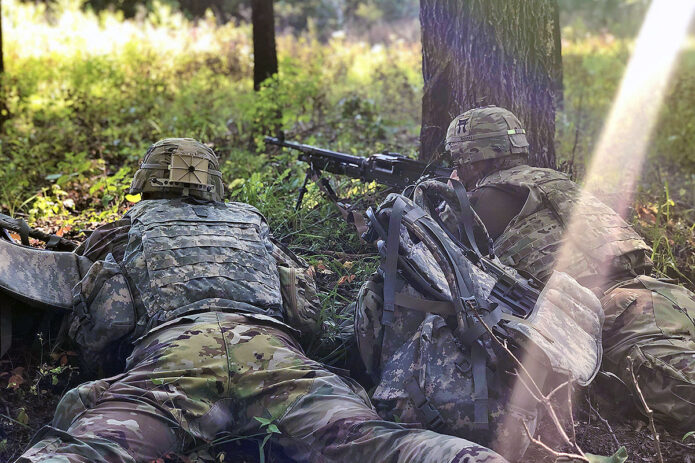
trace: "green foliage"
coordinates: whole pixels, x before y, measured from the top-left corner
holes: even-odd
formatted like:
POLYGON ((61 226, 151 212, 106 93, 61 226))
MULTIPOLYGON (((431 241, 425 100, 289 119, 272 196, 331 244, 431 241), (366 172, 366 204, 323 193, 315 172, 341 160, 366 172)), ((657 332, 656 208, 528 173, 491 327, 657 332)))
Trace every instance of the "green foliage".
POLYGON ((588 453, 586 455, 587 460, 591 463, 623 463, 627 461, 628 455, 627 449, 622 445, 613 455, 608 457, 604 456, 596 455, 588 453))

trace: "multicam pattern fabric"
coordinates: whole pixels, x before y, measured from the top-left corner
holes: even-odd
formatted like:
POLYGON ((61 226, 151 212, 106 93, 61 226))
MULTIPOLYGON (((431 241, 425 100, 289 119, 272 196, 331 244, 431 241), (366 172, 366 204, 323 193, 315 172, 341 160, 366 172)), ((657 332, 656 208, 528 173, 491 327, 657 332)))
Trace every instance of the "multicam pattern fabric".
POLYGON ((630 371, 633 370, 641 390, 656 417, 688 432, 695 428, 695 294, 682 287, 656 280, 645 275, 625 282, 607 293, 602 302, 606 317, 604 340, 604 368, 616 374, 631 390, 639 410, 641 407, 630 371))
POLYGON ((171 453, 196 455, 196 461, 210 461, 217 445, 234 438, 269 433, 256 418, 272 421, 279 432, 271 438, 295 461, 337 462, 370 461, 399 462, 505 462, 502 457, 476 443, 380 420, 361 387, 332 373, 305 356, 292 336, 295 331, 283 323, 281 293, 290 299, 283 306, 297 311, 287 319, 299 321, 299 326, 315 330, 319 307, 314 284, 301 261, 271 242, 264 219, 250 205, 202 202, 191 199, 147 200, 136 205, 119 225, 104 227, 81 249, 90 256, 98 259, 75 293, 82 296, 84 317, 74 316, 71 332, 87 351, 92 347, 104 349, 104 327, 111 323, 126 329, 136 320, 136 329, 121 342, 133 349, 121 375, 86 383, 69 392, 60 403, 52 425, 42 430, 18 462, 76 463, 81 462, 149 462, 171 453), (120 245, 115 247, 103 243, 115 237, 120 245))
MULTIPOLYGON (((642 409, 629 368, 634 371, 645 399, 659 419, 691 431, 695 422, 695 295, 684 288, 639 275, 650 271, 649 247, 621 218, 606 206, 593 198, 577 203, 579 187, 559 173, 546 169, 521 166, 492 174, 481 181, 478 185, 507 188, 529 196, 526 206, 497 241, 495 250, 503 261, 540 279, 546 278, 556 258, 570 214, 576 209, 586 224, 584 235, 572 243, 571 261, 563 263, 565 270, 589 287, 609 281, 618 284, 610 288, 602 287, 605 292, 601 300, 605 318, 603 333, 604 360, 601 368, 616 375, 632 393, 638 410, 642 409)), ((493 207, 479 203, 478 207, 493 207)))
POLYGON ((648 256, 652 251, 637 233, 615 212, 592 196, 580 194, 579 186, 563 174, 553 170, 522 165, 517 167, 492 173, 478 183, 478 187, 495 187, 529 196, 519 216, 514 218, 503 234, 494 241, 495 252, 505 264, 546 281, 553 269, 565 272, 587 287, 595 286, 600 277, 604 280, 613 278, 617 275, 632 275, 650 272, 652 264, 648 256), (567 238, 563 235, 572 216, 585 224, 582 235, 567 238), (556 268, 557 250, 569 240, 567 258, 556 268))
POLYGON ((303 462, 473 462, 498 463, 506 460, 484 447, 465 440, 424 430, 410 429, 380 419, 361 388, 323 369, 321 365, 305 357, 295 341, 284 331, 238 314, 216 312, 182 317, 159 326, 138 341, 127 363, 126 372, 115 377, 84 384, 68 393, 60 403, 52 426, 42 429, 18 463, 38 462, 65 463, 80 462, 127 463, 152 461, 170 452, 184 453, 194 447, 213 447, 224 440, 265 433, 256 417, 270 420, 281 431, 272 438, 289 458, 303 462))
POLYGON ((220 171, 218 158, 211 148, 191 138, 166 138, 150 146, 140 167, 136 172, 129 191, 132 194, 147 193, 191 196, 206 200, 221 201, 224 195, 224 188, 220 171))
POLYGON ((490 159, 497 159, 514 154, 528 153, 528 142, 523 128, 516 116, 507 109, 491 105, 484 107, 471 109, 455 118, 448 127, 446 138, 446 148, 457 162, 463 165, 490 159))

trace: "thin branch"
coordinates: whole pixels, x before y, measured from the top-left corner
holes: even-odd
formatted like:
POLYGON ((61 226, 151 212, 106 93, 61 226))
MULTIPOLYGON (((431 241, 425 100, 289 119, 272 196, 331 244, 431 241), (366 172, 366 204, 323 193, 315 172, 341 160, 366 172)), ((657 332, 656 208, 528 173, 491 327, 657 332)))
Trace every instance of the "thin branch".
POLYGON ((525 421, 522 422, 526 434, 532 443, 540 447, 553 456, 557 459, 561 458, 570 459, 573 461, 577 461, 577 460, 589 463, 589 460, 583 454, 581 455, 563 452, 559 452, 551 448, 540 440, 533 437, 525 421))
POLYGON ((590 410, 595 413, 598 418, 608 430, 616 446, 618 449, 621 445, 608 421, 602 417, 598 410, 593 406, 589 397, 587 395, 587 400, 590 410))
POLYGON ((573 390, 572 384, 571 380, 567 380, 567 399, 569 414, 570 424, 572 432, 572 440, 578 448, 576 432, 573 414, 572 394, 573 390))
POLYGON ((641 402, 644 408, 649 420, 649 425, 655 440, 655 445, 657 453, 658 458, 660 463, 664 463, 660 445, 660 437, 656 429, 653 417, 653 412, 646 402, 643 394, 640 388, 632 366, 632 363, 630 362, 627 368, 630 372, 632 379, 641 402))
MULTIPOLYGON (((482 318, 474 306, 470 305, 471 310, 496 344, 501 347, 516 364, 529 380, 530 384, 522 380, 521 382, 527 389, 530 394, 536 398, 540 397, 540 401, 544 406, 555 426, 560 436, 565 444, 575 449, 581 455, 585 455, 576 442, 572 442, 564 429, 548 396, 544 395, 530 373, 519 359, 511 352, 506 343, 502 343, 495 335, 491 329, 482 318)), ((571 415, 572 410, 568 411, 571 415)), ((521 380, 520 374, 519 379, 521 380)))

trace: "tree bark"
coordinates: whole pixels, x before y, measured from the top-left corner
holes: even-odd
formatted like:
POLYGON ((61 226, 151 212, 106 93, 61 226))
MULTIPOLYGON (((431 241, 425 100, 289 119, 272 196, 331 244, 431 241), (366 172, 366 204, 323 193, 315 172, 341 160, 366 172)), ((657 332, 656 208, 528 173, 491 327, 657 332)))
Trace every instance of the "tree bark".
POLYGON ((278 73, 278 63, 276 50, 273 3, 272 0, 251 0, 252 14, 253 37, 254 59, 254 89, 258 90, 264 80, 278 73))
MULTIPOLYGON (((4 72, 4 58, 3 47, 2 22, 2 4, 1 0, 0 1, 0 75, 1 77, 4 72)), ((0 84, 1 86, 1 81, 0 84)))
POLYGON ((444 141, 448 124, 454 117, 471 108, 492 104, 504 107, 515 113, 525 127, 530 144, 532 165, 555 168, 554 132, 556 107, 562 100, 562 65, 561 60, 559 14, 557 0, 420 0, 420 14, 422 41, 424 89, 422 109, 421 148, 420 159, 429 159, 444 152, 444 141))
POLYGON ((4 133, 4 123, 10 118, 9 110, 6 104, 6 98, 4 84, 4 61, 2 25, 2 1, 0 0, 0 133, 4 133))

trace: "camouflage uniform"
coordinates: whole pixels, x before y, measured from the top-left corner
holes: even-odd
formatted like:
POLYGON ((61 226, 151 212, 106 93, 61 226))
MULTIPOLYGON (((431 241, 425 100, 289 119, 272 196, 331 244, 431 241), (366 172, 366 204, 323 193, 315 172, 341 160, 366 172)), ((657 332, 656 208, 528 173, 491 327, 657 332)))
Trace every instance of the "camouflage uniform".
POLYGON ((579 186, 554 170, 520 166, 491 174, 479 182, 480 187, 492 186, 523 194, 530 192, 522 211, 495 242, 495 251, 502 261, 543 280, 553 268, 567 272, 587 287, 594 287, 602 296, 601 300, 605 315, 603 340, 604 348, 603 369, 617 375, 637 397, 630 369, 634 371, 645 399, 658 417, 685 429, 695 427, 695 295, 682 287, 658 281, 645 275, 651 270, 650 249, 626 222, 604 204, 589 195, 580 195, 579 186), (579 220, 586 224, 582 236, 566 237, 564 233, 571 214, 581 214, 579 220), (563 262, 556 262, 557 252, 563 245, 563 262))
MULTIPOLYGON (((306 329, 316 329, 318 314, 314 283, 303 270, 302 263, 271 242, 264 218, 247 204, 213 202, 192 194, 189 198, 145 200, 133 207, 124 219, 97 230, 79 251, 95 262, 74 293, 74 310, 68 321, 70 335, 90 362, 103 362, 124 347, 132 348, 122 374, 80 385, 62 398, 52 424, 41 430, 18 462, 147 462, 171 452, 184 453, 236 437, 265 433, 256 417, 273 421, 280 432, 273 438, 291 458, 301 461, 319 461, 460 462, 504 462, 496 453, 468 441, 380 420, 361 387, 332 373, 306 357, 293 337, 296 332, 282 321, 287 321, 306 329)), ((190 168, 189 172, 203 179, 212 169, 198 168, 200 143, 166 139, 157 146, 167 149, 166 163, 176 170, 178 161, 190 168)), ((157 186, 167 184, 163 177, 136 176, 136 181, 157 186)), ((207 183, 186 177, 183 168, 185 194, 207 183)), ((141 169, 166 170, 146 157, 141 169)), ((212 185, 203 195, 219 193, 212 185)))
MULTIPOLYGON (((695 295, 682 287, 658 281, 647 276, 651 270, 650 249, 638 234, 617 214, 593 196, 582 194, 579 187, 564 175, 551 169, 537 168, 522 164, 506 168, 491 163, 479 178, 473 196, 487 188, 502 190, 511 198, 525 198, 522 209, 509 222, 505 230, 494 239, 494 252, 504 263, 545 282, 553 269, 566 272, 600 295, 605 317, 603 332, 604 354, 603 369, 617 375, 637 398, 630 370, 634 371, 646 400, 658 418, 690 430, 695 424, 695 295), (580 220, 584 225, 581 236, 565 236, 570 220, 580 220)), ((447 145, 462 166, 484 160, 499 162, 502 157, 519 154, 518 145, 528 145, 525 139, 519 144, 519 122, 510 112, 501 108, 487 107, 472 110, 456 118, 450 126, 447 145), (508 142, 499 129, 507 129, 510 133, 508 142), (467 133, 457 133, 457 127, 468 126, 467 133)), ((480 210, 492 205, 478 203, 475 207, 480 210)))

